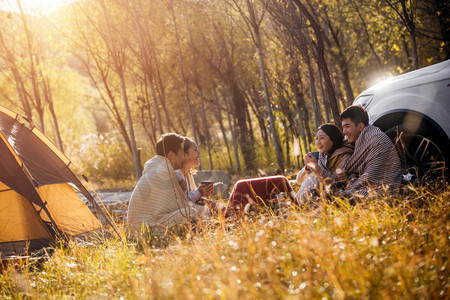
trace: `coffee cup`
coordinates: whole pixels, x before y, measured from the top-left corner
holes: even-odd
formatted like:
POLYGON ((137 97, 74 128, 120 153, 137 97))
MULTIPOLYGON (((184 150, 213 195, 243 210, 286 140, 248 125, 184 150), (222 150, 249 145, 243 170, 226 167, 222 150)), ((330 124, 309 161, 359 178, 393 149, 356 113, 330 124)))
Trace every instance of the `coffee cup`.
POLYGON ((317 151, 313 152, 310 152, 306 155, 312 155, 317 161, 319 158, 319 152, 315 152, 317 151))
POLYGON ((201 181, 201 185, 206 186, 204 187, 208 187, 214 184, 214 181, 208 180, 204 180, 206 181, 201 181))

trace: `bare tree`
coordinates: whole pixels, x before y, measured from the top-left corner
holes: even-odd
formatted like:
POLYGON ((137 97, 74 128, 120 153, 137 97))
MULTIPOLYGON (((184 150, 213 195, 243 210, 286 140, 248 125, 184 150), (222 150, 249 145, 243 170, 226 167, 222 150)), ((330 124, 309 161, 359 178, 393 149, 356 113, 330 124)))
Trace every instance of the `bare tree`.
POLYGON ((32 33, 29 27, 27 17, 22 7, 20 0, 17 0, 17 2, 23 27, 23 29, 26 39, 26 54, 28 59, 29 67, 28 74, 32 88, 32 97, 30 97, 31 103, 37 113, 39 118, 40 128, 45 133, 44 114, 44 104, 41 98, 39 87, 39 82, 37 66, 37 56, 34 51, 35 47, 33 38, 32 33))
POLYGON ((184 14, 189 37, 189 43, 193 52, 193 71, 194 83, 198 91, 200 99, 201 106, 202 126, 205 133, 206 139, 205 137, 208 154, 210 170, 214 169, 212 160, 210 140, 210 134, 209 127, 207 124, 205 112, 205 105, 204 100, 202 83, 200 81, 200 77, 197 69, 199 62, 195 44, 192 35, 191 27, 190 25, 185 4, 183 0, 184 8, 184 14))
POLYGON ((238 10, 245 22, 249 30, 252 39, 257 50, 260 73, 265 96, 267 113, 270 121, 270 128, 278 165, 281 171, 284 173, 285 166, 283 154, 280 145, 279 138, 276 126, 276 121, 272 111, 271 96, 267 84, 262 41, 261 38, 261 24, 263 20, 265 12, 265 6, 260 7, 261 11, 259 16, 257 16, 257 8, 255 2, 248 0, 244 0, 247 8, 247 12, 246 14, 237 0, 233 0, 234 5, 238 10))
POLYGON ((74 53, 82 63, 91 81, 97 89, 104 104, 108 107, 131 154, 133 162, 135 176, 138 180, 142 173, 139 154, 137 150, 134 132, 133 122, 129 105, 125 75, 127 55, 126 50, 126 44, 118 33, 119 31, 113 24, 111 20, 111 15, 112 11, 107 9, 106 5, 103 0, 99 0, 100 7, 92 6, 87 9, 79 7, 75 12, 77 17, 75 24, 79 37, 74 41, 76 46, 85 52, 82 54, 78 52, 74 53), (122 113, 116 100, 113 76, 110 75, 111 71, 116 77, 119 82, 120 97, 122 100, 125 112, 126 126, 122 118, 122 113), (104 24, 101 24, 99 19, 92 19, 89 9, 96 11, 99 15, 103 15, 104 24), (86 32, 92 29, 98 35, 92 36, 86 32))
POLYGON ((139 46, 141 54, 143 64, 142 69, 145 75, 146 80, 148 84, 153 101, 153 108, 155 113, 156 123, 156 127, 157 131, 161 134, 163 133, 160 112, 154 86, 152 80, 153 74, 146 49, 144 44, 144 40, 143 35, 139 21, 135 0, 131 0, 133 15, 135 21, 136 29, 138 34, 139 46))
POLYGON ((339 109, 337 104, 337 100, 332 82, 330 76, 325 57, 325 50, 323 38, 321 28, 318 23, 316 19, 309 11, 305 5, 299 0, 291 0, 298 8, 300 12, 307 18, 310 23, 313 30, 316 38, 316 42, 313 42, 315 49, 316 58, 321 69, 325 83, 326 89, 328 93, 328 104, 331 108, 332 113, 335 121, 339 120, 339 109))
POLYGON ((179 64, 181 78, 183 82, 184 86, 184 95, 187 109, 191 125, 192 133, 195 141, 197 141, 197 136, 194 122, 189 94, 189 86, 186 74, 185 73, 182 50, 181 49, 181 44, 178 27, 177 23, 177 19, 174 8, 173 4, 173 0, 170 0, 168 7, 171 12, 173 24, 175 32, 176 42, 178 50, 179 64))

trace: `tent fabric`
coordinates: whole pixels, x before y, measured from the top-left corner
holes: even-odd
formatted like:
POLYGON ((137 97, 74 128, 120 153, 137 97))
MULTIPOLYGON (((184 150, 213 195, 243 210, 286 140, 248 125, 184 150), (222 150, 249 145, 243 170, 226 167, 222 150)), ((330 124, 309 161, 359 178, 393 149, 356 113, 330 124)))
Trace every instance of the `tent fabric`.
POLYGON ((20 159, 22 160, 35 180, 41 185, 56 183, 63 183, 70 179, 72 173, 68 167, 69 161, 61 161, 61 157, 56 154, 49 146, 51 142, 47 143, 42 140, 35 134, 40 132, 37 128, 30 129, 24 124, 20 123, 17 119, 13 119, 0 111, 0 127, 3 134, 20 159))
POLYGON ((20 159, 26 165, 28 170, 38 185, 42 186, 48 184, 69 182, 73 183, 86 198, 98 209, 98 205, 93 197, 74 174, 69 167, 71 163, 69 159, 36 127, 29 123, 16 113, 0 105, 0 129, 20 159))
POLYGON ((11 255, 23 255, 30 251, 47 246, 56 239, 56 234, 66 237, 89 234, 102 228, 101 224, 69 183, 74 185, 93 203, 98 205, 70 168, 71 162, 39 129, 19 115, 0 105, 0 258, 11 255))
POLYGON ((0 182, 0 243, 4 242, 8 242, 26 239, 28 240, 37 239, 49 239, 51 237, 49 232, 31 203, 25 198, 4 184, 0 182))
POLYGON ((52 239, 37 239, 33 240, 26 240, 10 242, 0 243, 0 258, 1 260, 13 258, 16 256, 24 256, 30 253, 35 252, 45 247, 50 246, 52 239))
POLYGON ((0 182, 2 182, 14 190, 19 193, 24 197, 41 207, 44 205, 33 185, 30 181, 25 172, 24 172, 19 159, 10 146, 8 142, 0 131, 0 177, 0 182))
MULTIPOLYGON (((98 220, 69 184, 64 183, 62 184, 47 185, 39 188, 43 200, 46 201, 49 208, 58 225, 62 231, 71 235, 77 235, 96 230, 101 228, 101 224, 98 220)), ((51 222, 45 214, 46 213, 41 213, 43 221, 51 222)))

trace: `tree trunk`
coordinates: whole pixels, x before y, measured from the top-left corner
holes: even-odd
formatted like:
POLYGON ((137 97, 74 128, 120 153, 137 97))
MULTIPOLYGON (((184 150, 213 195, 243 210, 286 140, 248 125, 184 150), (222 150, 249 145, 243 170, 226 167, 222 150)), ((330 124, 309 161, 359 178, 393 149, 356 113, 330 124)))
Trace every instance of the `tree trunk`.
MULTIPOLYGON (((123 68, 126 66, 119 64, 116 59, 115 53, 111 53, 113 57, 114 69, 119 78, 122 97, 123 102, 126 115, 131 151, 136 179, 140 178, 142 174, 142 167, 140 163, 140 159, 138 156, 132 118, 131 113, 129 108, 129 104, 125 81, 123 68)), ((111 27, 111 23, 107 13, 106 8, 104 1, 101 1, 105 20, 107 25, 109 41, 112 49, 116 49, 116 45, 113 42, 110 29, 111 27)))
POLYGON ((250 139, 256 141, 254 134, 253 128, 252 121, 248 107, 248 105, 246 105, 245 113, 248 125, 249 131, 250 139))
POLYGON ((59 126, 53 103, 52 92, 50 85, 49 78, 47 78, 41 74, 42 79, 41 81, 44 98, 49 107, 49 111, 50 111, 53 123, 53 125, 55 132, 56 141, 58 148, 62 151, 60 152, 64 152, 64 149, 60 133, 59 126))
POLYGON ((322 98, 323 105, 325 113, 325 117, 324 120, 326 123, 330 122, 330 112, 326 98, 327 97, 323 84, 322 77, 322 73, 320 68, 318 68, 318 79, 320 87, 322 98))
POLYGON ((253 113, 256 116, 257 120, 264 146, 267 146, 269 142, 269 139, 266 125, 265 124, 265 118, 266 120, 265 114, 262 113, 263 106, 259 104, 261 103, 259 96, 259 93, 254 85, 251 85, 250 90, 249 103, 253 113))
POLYGON ((118 74, 119 76, 123 102, 125 110, 128 128, 130 138, 132 155, 136 179, 140 178, 142 174, 142 168, 138 154, 135 137, 132 119, 131 114, 129 107, 129 103, 127 94, 126 89, 125 80, 123 74, 118 74))
POLYGON ((235 169, 239 172, 241 169, 239 157, 237 141, 236 127, 236 118, 234 117, 234 113, 235 109, 233 109, 234 104, 233 102, 233 105, 229 105, 228 101, 225 101, 227 108, 228 113, 227 114, 229 127, 231 131, 232 135, 232 141, 236 163, 236 167, 235 169))
POLYGON ((414 69, 418 69, 419 67, 419 61, 417 47, 416 39, 416 35, 415 24, 410 34, 412 51, 413 56, 414 68, 414 69))
POLYGON ((303 111, 304 121, 303 119, 306 134, 308 143, 307 146, 308 151, 310 151, 310 148, 313 143, 313 138, 311 133, 309 117, 307 108, 305 102, 306 101, 301 101, 301 106, 303 111))
POLYGON ((310 62, 308 58, 306 61, 308 69, 309 83, 310 89, 310 93, 312 104, 314 114, 315 126, 317 128, 321 125, 322 121, 321 122, 322 119, 320 111, 320 107, 317 99, 315 83, 314 84, 315 79, 313 73, 314 75, 314 72, 310 62))
POLYGON ((333 26, 329 20, 327 20, 327 25, 329 29, 332 38, 336 46, 338 53, 336 54, 338 63, 342 77, 342 81, 344 85, 344 89, 346 94, 346 106, 350 106, 354 99, 354 96, 351 84, 350 79, 348 68, 348 62, 347 62, 342 49, 340 40, 338 35, 333 26))
MULTIPOLYGON (((294 63, 291 63, 290 79, 290 83, 294 96, 295 102, 295 106, 298 117, 297 125, 300 129, 300 132, 303 143, 303 146, 306 151, 307 147, 307 143, 305 131, 305 128, 303 124, 303 114, 301 106, 301 101, 303 101, 303 99, 301 98, 297 83, 301 80, 297 67, 294 63)), ((300 143, 299 142, 300 149, 302 148, 300 143)), ((291 55, 291 60, 293 60, 292 57, 291 55)))
POLYGON ((206 121, 203 93, 201 88, 202 87, 198 86, 199 94, 200 92, 201 108, 202 122, 203 128, 205 132, 206 138, 206 143, 208 154, 210 169, 210 170, 214 170, 212 159, 210 143, 210 139, 209 128, 206 121))
POLYGON ((16 57, 8 48, 3 35, 0 30, 0 39, 2 50, 5 54, 5 58, 8 66, 13 76, 15 85, 20 101, 22 105, 23 112, 30 122, 34 121, 33 120, 32 112, 30 102, 28 98, 24 82, 18 68, 15 57, 16 57))
POLYGON ((209 127, 207 126, 204 103, 203 92, 199 77, 197 71, 197 66, 198 62, 197 55, 195 48, 190 25, 188 17, 186 12, 187 12, 186 6, 184 4, 184 14, 189 35, 189 39, 191 47, 194 53, 194 65, 193 67, 195 84, 199 92, 201 107, 202 126, 205 133, 205 137, 208 154, 210 170, 214 169, 212 161, 210 138, 209 127))
POLYGON ((145 75, 145 78, 149 86, 152 97, 154 101, 154 107, 156 123, 156 128, 159 134, 163 134, 162 127, 161 118, 156 95, 152 80, 151 81, 152 74, 150 64, 148 60, 148 56, 144 46, 144 43, 141 28, 138 17, 135 2, 136 1, 132 0, 133 16, 135 20, 135 24, 138 35, 139 45, 142 59, 143 63, 142 69, 145 75))
POLYGON ((192 133, 195 141, 197 141, 197 135, 196 133, 194 121, 192 113, 191 105, 189 97, 189 88, 186 76, 185 76, 183 64, 183 58, 182 54, 180 41, 178 29, 173 5, 173 0, 171 0, 170 3, 170 7, 174 25, 176 41, 178 50, 179 63, 180 67, 180 74, 184 84, 185 101, 190 121, 192 133))
POLYGON ((52 102, 49 102, 49 108, 52 118, 54 128, 55 132, 56 140, 57 145, 61 152, 64 152, 64 149, 62 139, 60 133, 59 125, 58 122, 56 114, 54 110, 54 107, 52 102))
MULTIPOLYGON (((148 24, 144 22, 143 26, 147 30, 143 34, 148 41, 148 45, 143 49, 148 49, 149 53, 150 60, 147 61, 153 73, 152 80, 153 85, 159 96, 159 100, 157 106, 159 108, 158 104, 161 104, 163 113, 164 113, 165 119, 166 133, 171 131, 172 124, 167 108, 166 104, 165 91, 165 86, 163 81, 161 77, 161 74, 155 46, 152 39, 152 35, 150 34, 151 30, 148 28, 148 24)), ((142 2, 138 0, 139 4, 142 2)))
POLYGON ((254 171, 256 167, 255 162, 256 155, 254 147, 254 141, 251 139, 246 121, 245 107, 247 104, 243 95, 238 85, 233 78, 229 84, 231 92, 233 105, 233 111, 237 125, 239 129, 239 137, 241 149, 244 158, 245 164, 245 169, 248 171, 254 171))
POLYGON ((300 0, 293 0, 296 5, 299 9, 306 17, 309 21, 314 32, 317 40, 316 51, 317 60, 320 67, 322 69, 325 82, 325 86, 327 90, 328 94, 328 99, 329 103, 333 116, 335 123, 339 118, 339 109, 337 104, 337 100, 333 85, 331 80, 324 53, 324 44, 322 35, 321 30, 319 25, 315 19, 310 13, 300 0))
POLYGON ((23 24, 27 45, 27 52, 29 60, 30 60, 29 73, 31 80, 31 84, 33 89, 34 101, 31 101, 35 108, 38 114, 40 125, 41 131, 45 133, 44 114, 44 109, 39 89, 39 85, 37 76, 36 55, 33 54, 33 46, 31 33, 29 29, 25 13, 24 12, 20 0, 17 0, 18 8, 19 6, 20 16, 23 24))
POLYGON ((442 35, 442 39, 444 43, 444 47, 446 55, 446 59, 450 59, 450 5, 448 1, 438 0, 434 0, 433 2, 433 6, 436 13, 436 15, 439 21, 441 34, 442 35))
MULTIPOLYGON (((233 165, 227 138, 225 128, 223 122, 221 111, 220 107, 218 103, 219 102, 217 96, 216 90, 215 88, 213 89, 214 93, 214 99, 216 106, 217 110, 216 114, 223 137, 227 151, 228 159, 229 159, 230 169, 231 170, 233 169, 233 165)), ((225 102, 227 101, 225 97, 224 98, 225 102)))
POLYGON ((291 160, 290 147, 289 130, 289 129, 285 120, 282 121, 285 130, 284 134, 285 138, 286 156, 286 166, 287 168, 291 166, 291 160))
POLYGON ((270 125, 272 136, 274 146, 278 165, 282 173, 284 174, 285 170, 283 153, 282 152, 279 141, 278 133, 276 129, 276 121, 272 111, 272 109, 269 90, 268 90, 265 72, 265 67, 262 46, 261 38, 259 29, 259 25, 256 20, 254 8, 250 4, 249 0, 246 0, 248 11, 249 11, 250 19, 253 29, 254 39, 255 45, 257 49, 259 66, 265 97, 267 112, 271 124, 270 125))
MULTIPOLYGON (((418 69, 419 67, 418 53, 417 49, 416 36, 416 27, 414 17, 415 12, 413 11, 409 13, 406 6, 406 0, 401 0, 400 2, 402 7, 403 15, 404 21, 405 19, 406 24, 405 24, 410 34, 411 44, 412 55, 413 57, 414 69, 418 69)), ((410 8, 414 10, 416 9, 414 8, 410 8)))

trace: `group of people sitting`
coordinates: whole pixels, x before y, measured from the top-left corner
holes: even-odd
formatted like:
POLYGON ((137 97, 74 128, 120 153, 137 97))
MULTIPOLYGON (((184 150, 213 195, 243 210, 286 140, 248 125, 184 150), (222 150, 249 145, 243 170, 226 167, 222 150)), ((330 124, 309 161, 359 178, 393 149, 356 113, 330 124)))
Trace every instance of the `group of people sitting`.
MULTIPOLYGON (((343 132, 335 124, 324 124, 318 128, 316 136, 317 156, 309 152, 305 157, 305 166, 297 175, 297 181, 300 187, 296 196, 298 203, 303 203, 324 193, 331 195, 345 197, 365 197, 381 191, 395 191, 402 182, 402 171, 399 157, 393 144, 387 135, 378 128, 368 123, 368 115, 364 107, 355 105, 347 108, 340 116, 343 132)), ((156 155, 145 164, 142 176, 139 180, 132 194, 129 204, 127 220, 130 233, 139 233, 145 228, 150 229, 152 234, 161 234, 173 226, 199 220, 207 220, 214 214, 226 216, 226 208, 219 203, 203 198, 213 194, 214 188, 212 184, 196 186, 192 175, 194 169, 200 165, 200 154, 197 144, 191 139, 175 133, 163 134, 156 146, 156 155)))

